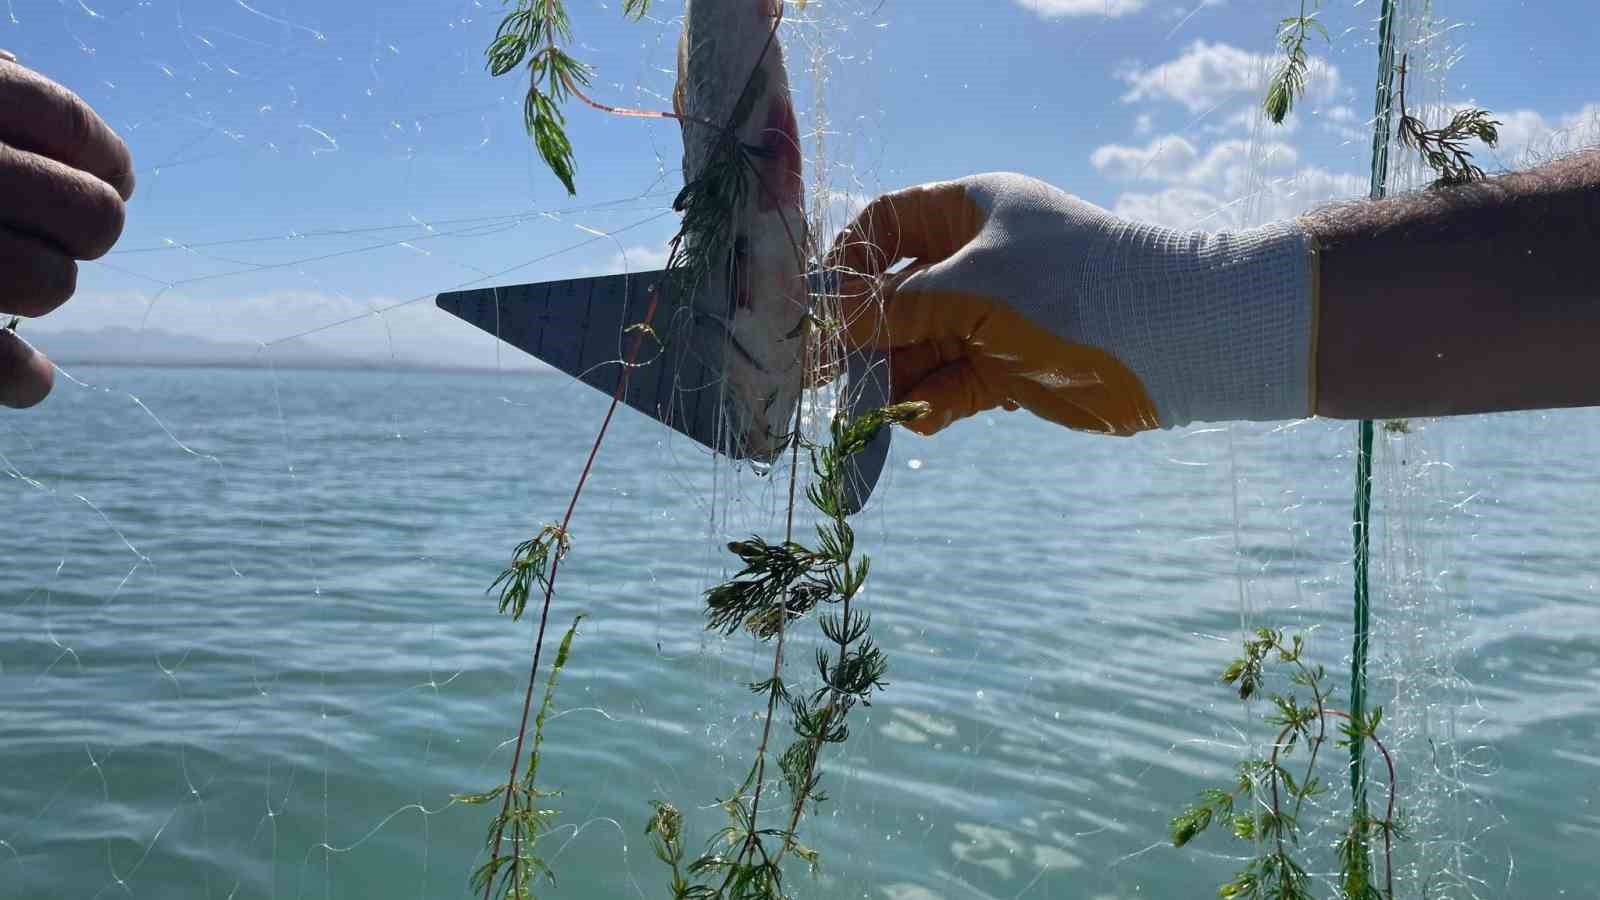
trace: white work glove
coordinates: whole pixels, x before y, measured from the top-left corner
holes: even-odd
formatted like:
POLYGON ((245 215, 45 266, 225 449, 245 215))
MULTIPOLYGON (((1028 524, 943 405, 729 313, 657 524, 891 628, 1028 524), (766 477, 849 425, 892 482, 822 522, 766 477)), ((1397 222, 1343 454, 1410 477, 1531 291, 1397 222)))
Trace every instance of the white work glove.
POLYGON ((1020 407, 1072 428, 1120 435, 1202 421, 1291 419, 1311 415, 1315 266, 1314 241, 1293 222, 1236 232, 1185 232, 1130 222, 1035 179, 1013 174, 988 174, 907 189, 878 198, 839 236, 829 260, 847 271, 842 290, 848 338, 855 345, 889 352, 894 400, 926 400, 934 413, 908 426, 927 435, 984 409, 1020 407), (907 269, 885 276, 886 269, 907 259, 907 269))

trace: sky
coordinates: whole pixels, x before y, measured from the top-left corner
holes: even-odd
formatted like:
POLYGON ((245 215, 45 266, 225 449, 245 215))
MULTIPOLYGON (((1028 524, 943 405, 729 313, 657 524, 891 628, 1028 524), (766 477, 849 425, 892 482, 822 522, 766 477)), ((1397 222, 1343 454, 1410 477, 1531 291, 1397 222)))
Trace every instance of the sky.
MULTIPOLYGON (((497 2, 354 4, 337 0, 6 0, 0 46, 82 94, 130 142, 140 177, 122 241, 112 255, 84 266, 77 299, 27 328, 47 351, 51 331, 105 329, 119 343, 156 331, 257 345, 265 353, 310 346, 382 359, 495 365, 507 352, 431 307, 437 291, 659 267, 676 222, 669 205, 680 184, 680 139, 675 123, 569 107, 580 191, 571 198, 542 166, 520 126, 521 80, 489 77, 482 56, 502 12, 497 2)), ((1326 0, 1306 99, 1283 127, 1259 122, 1260 75, 1274 63, 1276 20, 1298 10, 1299 0, 816 0, 789 16, 784 35, 815 190, 825 190, 831 228, 879 191, 993 169, 1026 172, 1126 216, 1182 227, 1230 228, 1290 215, 1322 202, 1366 194, 1379 0, 1326 0)), ((1504 123, 1501 149, 1479 153, 1486 168, 1504 168, 1593 139, 1600 103, 1583 27, 1585 0, 1435 2, 1448 70, 1416 82, 1417 103, 1486 106, 1504 123)), ((618 0, 567 0, 576 37, 571 53, 594 67, 597 100, 655 110, 668 106, 682 0, 656 0, 645 23, 624 22, 618 0)))

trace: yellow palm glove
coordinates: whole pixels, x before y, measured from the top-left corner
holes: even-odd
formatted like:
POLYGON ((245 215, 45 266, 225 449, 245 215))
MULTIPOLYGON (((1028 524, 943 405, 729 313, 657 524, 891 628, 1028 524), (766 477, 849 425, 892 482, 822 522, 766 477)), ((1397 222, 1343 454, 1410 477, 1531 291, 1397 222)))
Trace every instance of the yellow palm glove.
POLYGON ((1300 226, 1289 224, 1233 233, 1184 232, 1132 223, 1037 180, 1014 174, 988 174, 907 189, 878 198, 838 237, 829 260, 841 269, 847 337, 852 344, 888 352, 894 399, 927 401, 934 414, 908 426, 926 435, 985 409, 1020 407, 1069 428, 1120 435, 1203 420, 1295 418, 1309 414, 1314 281, 1312 242, 1300 226), (904 260, 911 264, 891 274, 883 274, 904 260))

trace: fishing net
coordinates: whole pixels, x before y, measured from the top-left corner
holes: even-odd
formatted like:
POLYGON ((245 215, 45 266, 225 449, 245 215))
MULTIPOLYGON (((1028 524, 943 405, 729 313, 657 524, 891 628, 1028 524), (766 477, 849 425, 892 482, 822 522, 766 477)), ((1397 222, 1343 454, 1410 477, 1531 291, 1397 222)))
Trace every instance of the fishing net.
MULTIPOLYGON (((10 0, 0 44, 81 93, 130 139, 141 179, 122 245, 83 271, 78 298, 21 328, 62 365, 55 394, 40 410, 0 417, 5 530, 0 547, 0 896, 319 897, 468 895, 493 810, 452 799, 505 781, 528 679, 534 624, 498 616, 489 586, 518 545, 564 511, 610 399, 435 308, 440 291, 662 268, 678 221, 679 126, 569 107, 579 194, 567 198, 521 128, 522 81, 489 78, 482 56, 503 10, 476 1, 400 10, 301 2, 107 5, 10 0)), ((1254 852, 1217 834, 1175 850, 1168 819, 1272 738, 1261 704, 1241 704, 1215 676, 1256 626, 1303 632, 1342 693, 1351 660, 1353 425, 1320 421, 1182 429, 1122 441, 1068 433, 1018 414, 988 414, 926 441, 901 433, 856 536, 873 563, 866 599, 890 683, 820 764, 829 798, 802 826, 821 863, 790 867, 795 896, 1104 898, 1209 895, 1254 852)), ((1284 127, 1262 121, 1258 101, 1278 59, 1270 20, 1210 1, 1172 12, 1132 0, 1024 2, 981 11, 852 0, 811 0, 780 28, 801 128, 813 253, 881 190, 990 168, 1028 171, 1133 218, 1183 227, 1236 228, 1368 192, 1376 4, 1328 4, 1303 103, 1284 127), (1065 62, 1105 73, 1083 87, 1039 81, 1065 62), (1114 99, 1084 114, 1065 97, 1080 91, 1114 99)), ((1577 411, 1378 425, 1374 455, 1368 704, 1381 706, 1410 837, 1395 849, 1397 897, 1495 897, 1584 887, 1596 872, 1574 847, 1599 830, 1588 741, 1600 725, 1588 695, 1599 656, 1588 550, 1571 535, 1594 494, 1576 461, 1593 448, 1594 416, 1577 411)), ((583 612, 546 726, 538 779, 559 814, 538 850, 555 875, 550 897, 666 896, 668 879, 644 831, 653 800, 681 807, 691 854, 711 838, 764 729, 752 684, 771 670, 770 645, 705 631, 703 591, 732 573, 726 541, 784 534, 792 460, 734 463, 626 409, 614 417, 575 512, 534 701, 561 633, 583 612)), ((597 100, 642 109, 670 109, 682 3, 655 2, 642 22, 588 0, 571 3, 574 55, 594 67, 597 100)), ((1425 3, 1400 2, 1393 21, 1415 113, 1435 123, 1466 98, 1451 74, 1468 33, 1425 3)), ((1507 113, 1504 165, 1587 145, 1594 110, 1507 113)), ((1304 819, 1320 894, 1332 895, 1335 843, 1352 800, 1337 758, 1304 819)), ((794 623, 785 671, 808 685, 823 638, 809 618, 794 623)), ((844 389, 838 381, 802 401, 802 429, 820 440, 844 389)), ((1391 147, 1391 191, 1430 180, 1409 155, 1391 147)))

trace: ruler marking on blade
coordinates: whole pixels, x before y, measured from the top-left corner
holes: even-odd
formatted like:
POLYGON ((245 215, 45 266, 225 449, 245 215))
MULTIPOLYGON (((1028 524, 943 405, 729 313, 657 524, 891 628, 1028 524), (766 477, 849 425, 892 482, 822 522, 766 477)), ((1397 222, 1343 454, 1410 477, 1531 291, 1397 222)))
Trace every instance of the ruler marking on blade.
POLYGON ((518 315, 519 310, 532 311, 535 287, 531 285, 522 285, 503 291, 497 288, 493 294, 496 310, 497 324, 514 346, 522 347, 532 343, 529 339, 538 328, 537 316, 526 313, 518 315))
POLYGON ((526 333, 532 323, 537 321, 530 316, 516 316, 514 310, 531 302, 532 291, 524 286, 521 290, 515 288, 504 290, 497 288, 490 297, 494 305, 496 328, 515 342, 518 337, 525 341, 527 337, 526 333))
MULTIPOLYGON (((581 379, 588 369, 586 362, 589 338, 592 324, 594 297, 598 283, 598 279, 590 279, 587 284, 588 290, 583 302, 583 312, 577 342, 577 357, 573 367, 575 372, 581 379)), ((605 390, 602 385, 598 389, 605 390)))
MULTIPOLYGON (((704 429, 710 446, 715 450, 722 448, 724 433, 720 419, 713 408, 709 423, 704 408, 706 395, 712 388, 707 381, 704 363, 695 366, 694 406, 690 416, 695 426, 704 429)), ((696 348, 692 337, 689 346, 685 349, 691 352, 696 348)), ((693 336, 693 311, 691 311, 690 332, 693 336)), ((725 360, 726 345, 722 348, 725 360)), ((696 363, 700 362, 696 353, 696 363)))
MULTIPOLYGON (((668 325, 664 332, 669 336, 666 341, 661 340, 658 331, 655 343, 655 350, 658 362, 654 391, 651 395, 652 401, 657 410, 657 417, 671 426, 671 392, 673 385, 668 379, 669 373, 676 372, 677 366, 672 363, 670 355, 673 351, 671 343, 672 334, 669 311, 668 325), (665 406, 663 406, 663 382, 666 382, 665 406)), ((658 290, 659 286, 651 289, 658 290)))
POLYGON ((544 357, 543 352, 544 340, 550 315, 549 303, 555 285, 551 283, 546 283, 541 286, 544 288, 542 300, 539 311, 535 315, 529 316, 530 321, 538 323, 538 334, 533 355, 548 365, 548 361, 544 357))
MULTIPOLYGON (((666 367, 660 357, 653 318, 650 323, 640 322, 632 340, 622 342, 630 347, 637 347, 632 369, 627 372, 628 382, 628 392, 635 407, 647 411, 656 404, 657 394, 650 393, 649 379, 644 376, 643 370, 653 367, 657 370, 656 384, 659 388, 660 371, 666 367)), ((630 298, 630 309, 650 311, 649 298, 654 294, 656 287, 650 278, 639 277, 634 280, 632 287, 633 294, 637 295, 630 298)))

